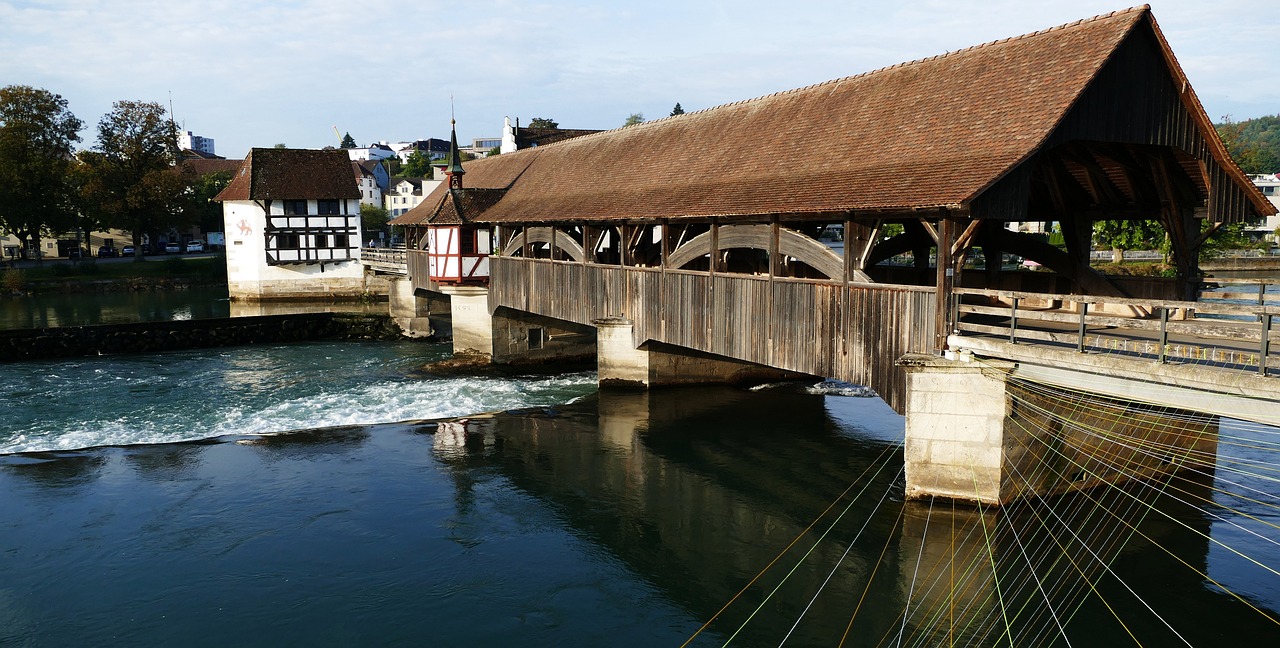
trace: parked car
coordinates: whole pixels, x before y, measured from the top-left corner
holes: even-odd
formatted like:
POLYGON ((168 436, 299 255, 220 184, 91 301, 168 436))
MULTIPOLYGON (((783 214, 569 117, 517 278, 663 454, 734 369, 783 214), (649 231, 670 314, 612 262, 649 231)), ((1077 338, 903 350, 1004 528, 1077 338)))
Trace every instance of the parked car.
POLYGON ((124 246, 121 250, 121 255, 126 257, 135 255, 135 246, 130 245, 124 246))
POLYGON ((97 252, 97 256, 101 258, 109 258, 118 256, 118 252, 115 247, 104 246, 99 247, 97 252))
POLYGON ((142 244, 142 251, 143 255, 150 255, 153 253, 150 244, 142 244))
POLYGON ((176 242, 169 242, 165 244, 164 249, 165 253, 172 254, 176 254, 181 252, 181 246, 176 242))
POLYGON ((204 245, 203 241, 199 240, 194 240, 188 242, 186 246, 186 252, 190 253, 197 252, 204 252, 204 245))

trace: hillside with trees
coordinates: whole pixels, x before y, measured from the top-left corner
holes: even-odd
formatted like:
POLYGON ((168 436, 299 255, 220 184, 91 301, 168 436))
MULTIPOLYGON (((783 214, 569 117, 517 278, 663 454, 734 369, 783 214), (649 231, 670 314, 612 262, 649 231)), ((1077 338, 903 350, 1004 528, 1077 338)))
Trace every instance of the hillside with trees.
POLYGON ((1223 117, 1223 121, 1215 126, 1233 158, 1241 167, 1246 174, 1280 173, 1280 115, 1267 116, 1236 122, 1228 115, 1223 117))

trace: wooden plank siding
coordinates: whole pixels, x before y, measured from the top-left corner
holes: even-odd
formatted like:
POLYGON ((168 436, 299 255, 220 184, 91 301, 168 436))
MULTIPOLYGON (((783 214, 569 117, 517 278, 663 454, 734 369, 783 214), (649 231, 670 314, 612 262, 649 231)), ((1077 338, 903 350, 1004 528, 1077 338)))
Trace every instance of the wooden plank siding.
POLYGON ((678 271, 509 257, 491 257, 490 309, 503 307, 587 325, 597 318, 622 316, 633 321, 636 345, 650 340, 760 364, 870 386, 899 412, 905 400, 905 378, 895 361, 906 353, 932 353, 936 298, 931 287, 858 284, 691 271, 678 271))

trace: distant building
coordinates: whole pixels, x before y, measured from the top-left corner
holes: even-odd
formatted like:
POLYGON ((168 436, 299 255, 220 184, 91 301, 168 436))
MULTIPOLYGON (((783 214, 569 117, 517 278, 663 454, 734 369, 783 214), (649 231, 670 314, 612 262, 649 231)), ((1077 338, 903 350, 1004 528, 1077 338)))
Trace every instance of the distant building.
POLYGON ((381 207, 383 203, 383 188, 386 184, 387 174, 385 168, 379 162, 371 161, 356 162, 352 160, 351 164, 360 194, 360 203, 381 207))
MULTIPOLYGON (((1250 176, 1253 183, 1271 203, 1280 209, 1280 174, 1259 174, 1250 176)), ((1256 238, 1278 242, 1276 233, 1280 226, 1280 214, 1275 214, 1248 227, 1246 231, 1256 238)))
POLYGON ((227 187, 214 199, 223 203, 229 293, 232 299, 249 300, 324 298, 360 298, 366 290, 359 254, 362 234, 359 207, 361 197, 350 160, 342 150, 254 149, 250 152, 227 187))
POLYGON ((214 139, 195 135, 190 130, 180 132, 178 136, 178 148, 181 150, 189 150, 198 153, 206 154, 211 156, 216 155, 215 148, 214 139))
POLYGON ((415 152, 419 153, 429 161, 442 159, 446 157, 449 151, 449 142, 434 138, 429 138, 424 140, 417 140, 413 142, 405 142, 391 145, 395 150, 402 163, 407 163, 409 156, 415 152))
POLYGON ((520 127, 518 118, 514 123, 510 117, 505 117, 503 135, 500 144, 500 152, 504 154, 518 150, 541 146, 593 133, 603 132, 599 130, 548 128, 536 128, 520 127))
POLYGON ((435 189, 442 181, 431 178, 418 178, 396 177, 391 179, 388 190, 384 196, 384 206, 391 217, 398 216, 407 212, 421 203, 425 196, 435 189))
POLYGON ((350 160, 356 161, 379 160, 387 159, 395 156, 395 152, 390 146, 385 143, 377 143, 366 147, 343 149, 349 156, 350 160))

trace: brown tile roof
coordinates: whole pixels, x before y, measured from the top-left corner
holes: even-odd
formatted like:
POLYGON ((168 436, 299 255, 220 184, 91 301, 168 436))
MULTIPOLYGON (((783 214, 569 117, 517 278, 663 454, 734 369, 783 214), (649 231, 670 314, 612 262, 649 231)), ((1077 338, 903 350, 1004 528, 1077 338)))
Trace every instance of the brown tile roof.
MULTIPOLYGON (((680 218, 863 211, 886 213, 937 208, 964 208, 982 192, 1039 149, 1123 41, 1145 19, 1156 29, 1146 5, 1042 31, 785 92, 467 163, 465 180, 468 187, 508 188, 506 195, 483 213, 467 215, 488 222, 680 218)), ((439 206, 441 197, 433 193, 426 202, 439 206)))
POLYGON ((239 160, 217 158, 219 159, 191 159, 185 160, 180 164, 192 170, 196 175, 201 176, 217 172, 225 171, 235 173, 239 168, 243 161, 239 160))
POLYGON ((229 184, 215 199, 219 201, 273 199, 348 199, 361 198, 347 152, 343 150, 328 150, 253 148, 229 184))
POLYGON ((438 189, 430 194, 428 198, 407 212, 389 221, 392 225, 455 224, 475 221, 475 216, 483 213, 499 201, 507 191, 503 189, 466 188, 450 191, 445 185, 441 185, 443 190, 438 189))

